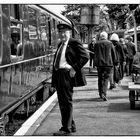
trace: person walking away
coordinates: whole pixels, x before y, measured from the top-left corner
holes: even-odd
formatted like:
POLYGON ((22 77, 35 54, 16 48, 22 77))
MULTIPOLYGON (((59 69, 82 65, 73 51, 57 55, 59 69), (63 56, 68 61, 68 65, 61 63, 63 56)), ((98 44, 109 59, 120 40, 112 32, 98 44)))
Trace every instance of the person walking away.
POLYGON ((108 83, 110 76, 112 68, 115 62, 116 64, 117 62, 117 61, 114 47, 111 41, 108 40, 108 34, 104 31, 102 32, 101 32, 100 36, 100 40, 95 43, 94 48, 94 64, 97 68, 98 76, 98 89, 100 98, 104 100, 105 101, 107 101, 107 95, 108 83))
POLYGON ((132 67, 134 56, 136 53, 136 49, 134 43, 132 42, 133 38, 129 35, 128 34, 125 38, 125 40, 128 52, 128 55, 126 59, 126 72, 127 70, 126 75, 127 76, 131 75, 132 71, 132 67))
POLYGON ((64 24, 58 24, 57 27, 60 39, 61 39, 60 43, 58 44, 58 48, 54 57, 53 67, 52 80, 52 89, 55 88, 57 92, 59 106, 61 114, 61 120, 62 126, 59 131, 56 132, 52 135, 57 136, 62 136, 71 135, 72 132, 76 132, 76 126, 75 122, 73 118, 73 87, 82 86, 86 85, 86 81, 85 76, 82 69, 84 65, 88 62, 89 56, 87 52, 84 48, 83 46, 78 40, 71 38, 71 32, 72 28, 70 25, 64 24))
POLYGON ((88 49, 92 52, 93 52, 93 53, 92 53, 90 53, 90 60, 89 64, 91 68, 94 68, 94 60, 93 62, 94 54, 92 54, 95 53, 93 51, 94 49, 94 44, 96 43, 96 39, 97 38, 93 37, 91 42, 88 46, 88 49))
MULTIPOLYGON (((125 59, 125 61, 128 55, 128 53, 127 46, 126 46, 124 38, 120 38, 120 40, 119 41, 122 47, 124 52, 125 59)), ((126 63, 124 63, 122 74, 122 77, 124 77, 124 73, 126 73, 126 63)))
POLYGON ((112 89, 116 87, 116 84, 114 83, 119 83, 121 79, 122 81, 123 77, 123 74, 122 76, 123 70, 123 69, 125 62, 125 55, 122 47, 120 43, 119 42, 119 36, 115 33, 113 33, 110 38, 110 39, 113 44, 115 48, 116 57, 117 57, 118 66, 116 67, 118 67, 117 70, 118 68, 119 78, 117 78, 117 81, 114 76, 115 68, 113 70, 111 76, 110 85, 111 83, 110 88, 111 89, 112 89))

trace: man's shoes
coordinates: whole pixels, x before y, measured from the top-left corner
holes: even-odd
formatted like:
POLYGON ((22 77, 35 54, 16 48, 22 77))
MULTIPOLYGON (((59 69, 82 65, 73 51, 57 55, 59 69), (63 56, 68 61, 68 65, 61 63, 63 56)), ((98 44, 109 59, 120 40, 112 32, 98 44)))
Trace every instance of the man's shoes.
POLYGON ((71 136, 71 134, 72 133, 68 132, 61 130, 58 131, 52 134, 55 136, 71 136))
POLYGON ((111 89, 116 88, 115 84, 111 84, 109 89, 111 89))
POLYGON ((104 101, 108 101, 107 97, 104 95, 102 95, 102 98, 104 101))

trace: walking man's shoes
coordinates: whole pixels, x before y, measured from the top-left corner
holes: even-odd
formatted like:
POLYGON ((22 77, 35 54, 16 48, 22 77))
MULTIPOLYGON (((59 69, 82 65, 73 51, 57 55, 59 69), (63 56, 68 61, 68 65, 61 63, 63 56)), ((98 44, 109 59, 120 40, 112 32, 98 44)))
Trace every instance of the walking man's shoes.
POLYGON ((58 131, 52 134, 55 136, 71 136, 71 134, 72 133, 68 132, 61 130, 58 131))
POLYGON ((102 95, 102 98, 104 101, 108 101, 107 97, 104 95, 102 95))
POLYGON ((115 84, 111 84, 109 89, 117 88, 116 87, 116 85, 115 84))

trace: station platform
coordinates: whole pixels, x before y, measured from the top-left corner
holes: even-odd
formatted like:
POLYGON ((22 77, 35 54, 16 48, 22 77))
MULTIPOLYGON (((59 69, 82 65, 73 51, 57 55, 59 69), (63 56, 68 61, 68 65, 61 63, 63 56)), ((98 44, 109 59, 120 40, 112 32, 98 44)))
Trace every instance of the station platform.
MULTIPOLYGON (((131 111, 130 107, 128 87, 128 82, 132 81, 131 80, 131 77, 126 77, 122 80, 120 85, 116 85, 118 86, 114 89, 112 90, 109 89, 107 94, 108 100, 109 101, 102 101, 99 97, 98 95, 97 76, 93 76, 87 75, 86 77, 87 81, 87 85, 83 87, 80 87, 74 88, 74 97, 73 101, 74 113, 74 119, 76 123, 77 131, 71 135, 75 136, 128 136, 126 135, 133 136, 139 136, 140 134, 140 125, 139 121, 140 115, 140 105, 137 105, 136 109, 131 111)), ((15 135, 36 136, 53 136, 53 133, 59 130, 61 126, 61 118, 58 104, 57 100, 57 96, 55 94, 55 99, 49 107, 50 109, 47 108, 47 104, 46 107, 39 118, 34 123, 29 123, 29 122, 21 128, 25 131, 26 128, 29 127, 26 133, 17 132, 15 135), (28 125, 30 124, 30 128, 28 125)))

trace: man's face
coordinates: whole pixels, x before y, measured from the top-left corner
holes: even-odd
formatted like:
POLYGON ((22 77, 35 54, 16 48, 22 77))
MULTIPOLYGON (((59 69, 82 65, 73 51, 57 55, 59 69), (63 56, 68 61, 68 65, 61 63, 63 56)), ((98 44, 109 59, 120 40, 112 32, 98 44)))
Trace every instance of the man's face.
POLYGON ((71 32, 70 30, 66 29, 62 29, 58 31, 60 39, 64 42, 65 42, 70 38, 71 32))
POLYGON ((125 43, 128 43, 129 42, 128 39, 124 39, 125 43))
POLYGON ((96 43, 96 39, 94 38, 92 38, 92 42, 93 44, 96 43))

